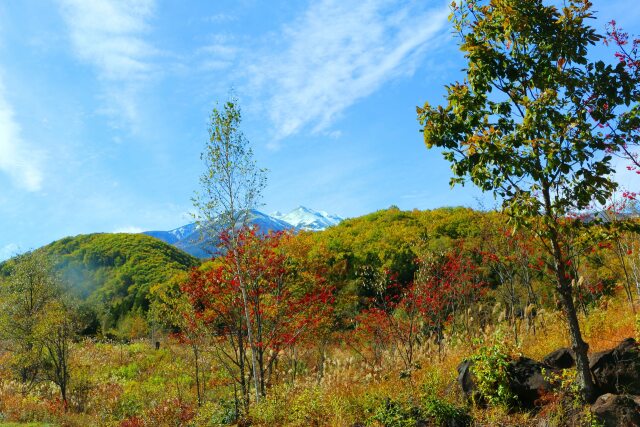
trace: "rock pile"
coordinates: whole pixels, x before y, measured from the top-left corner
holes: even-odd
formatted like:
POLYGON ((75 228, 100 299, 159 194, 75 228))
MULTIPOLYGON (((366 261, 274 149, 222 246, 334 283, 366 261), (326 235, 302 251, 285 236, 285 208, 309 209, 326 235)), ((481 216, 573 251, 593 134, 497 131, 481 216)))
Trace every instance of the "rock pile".
MULTIPOLYGON (((640 345, 632 338, 627 338, 614 348, 590 355, 590 368, 600 396, 591 407, 591 411, 597 420, 605 426, 640 426, 640 345)), ((561 348, 545 356, 541 362, 524 357, 511 360, 507 368, 508 376, 508 386, 516 401, 518 409, 530 409, 538 407, 544 403, 541 398, 555 387, 548 381, 549 374, 574 367, 575 361, 573 350, 566 348, 561 348)), ((483 403, 483 398, 480 394, 473 373, 473 361, 463 361, 458 367, 458 383, 466 396, 477 403, 483 403)))

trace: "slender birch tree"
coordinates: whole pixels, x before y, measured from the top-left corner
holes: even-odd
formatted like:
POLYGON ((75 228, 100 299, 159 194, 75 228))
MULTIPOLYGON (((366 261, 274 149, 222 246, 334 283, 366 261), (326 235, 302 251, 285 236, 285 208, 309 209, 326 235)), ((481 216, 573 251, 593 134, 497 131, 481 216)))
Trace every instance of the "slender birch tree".
POLYGON ((266 170, 257 167, 250 144, 240 128, 242 116, 237 98, 231 97, 221 108, 215 107, 210 115, 209 139, 203 152, 200 157, 205 164, 205 171, 200 178, 200 189, 192 199, 197 212, 197 222, 203 236, 207 242, 219 242, 222 252, 233 252, 235 261, 235 273, 242 296, 243 309, 247 327, 247 339, 250 349, 256 402, 260 401, 261 379, 257 359, 258 351, 249 304, 249 297, 244 279, 245 275, 238 254, 239 240, 242 230, 248 226, 251 211, 259 205, 262 191, 266 185, 266 170), (220 233, 228 233, 228 239, 219 239, 220 233))

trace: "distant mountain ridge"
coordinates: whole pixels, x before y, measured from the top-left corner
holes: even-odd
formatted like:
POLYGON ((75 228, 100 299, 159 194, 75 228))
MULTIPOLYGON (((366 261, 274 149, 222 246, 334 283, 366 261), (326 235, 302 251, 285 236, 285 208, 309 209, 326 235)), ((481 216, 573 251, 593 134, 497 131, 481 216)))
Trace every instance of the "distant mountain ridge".
MULTIPOLYGON (((292 229, 298 231, 320 231, 340 223, 343 219, 342 217, 322 211, 318 211, 300 206, 286 214, 278 212, 270 215, 257 210, 250 210, 249 224, 257 226, 260 231, 266 233, 270 231, 278 232, 292 229)), ((215 242, 203 241, 198 225, 194 222, 169 231, 147 231, 142 233, 156 238, 174 246, 198 258, 209 258, 215 251, 215 242)))
POLYGON ((300 206, 285 215, 278 212, 273 213, 271 216, 288 223, 298 230, 315 231, 320 231, 338 224, 344 219, 337 215, 329 214, 324 211, 317 211, 301 206, 300 206))
POLYGON ((149 231, 142 233, 156 238, 169 244, 173 244, 191 235, 197 231, 197 227, 196 223, 191 223, 169 231, 149 231))

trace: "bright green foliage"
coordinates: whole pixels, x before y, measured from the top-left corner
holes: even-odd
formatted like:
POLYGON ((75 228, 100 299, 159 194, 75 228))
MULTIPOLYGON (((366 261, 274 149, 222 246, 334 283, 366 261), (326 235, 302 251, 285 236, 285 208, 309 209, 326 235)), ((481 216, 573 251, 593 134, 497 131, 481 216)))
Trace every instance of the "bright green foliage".
POLYGON ((199 409, 196 417, 194 420, 194 425, 199 426, 226 426, 233 425, 235 420, 235 408, 232 400, 227 400, 229 401, 221 400, 219 401, 209 401, 204 403, 199 409))
POLYGON ((63 296, 48 304, 44 316, 37 326, 36 331, 36 336, 42 347, 42 357, 43 376, 60 388, 62 399, 66 404, 71 376, 69 362, 72 342, 75 338, 78 326, 73 305, 68 297, 63 296))
POLYGON ((494 406, 498 406, 509 407, 515 403, 515 397, 512 393, 509 386, 509 375, 508 368, 511 357, 507 347, 499 336, 494 343, 487 345, 480 346, 475 353, 469 358, 473 363, 471 367, 480 395, 490 404, 494 406))
POLYGON ((66 290, 49 257, 41 252, 31 252, 16 257, 6 268, 7 277, 4 283, 0 283, 0 339, 10 354, 15 375, 22 385, 23 394, 40 381, 48 380, 59 386, 62 400, 66 403, 70 377, 69 368, 70 344, 75 335, 77 323, 75 319, 72 301, 65 292, 66 290))
POLYGON ((257 405, 252 408, 250 418, 257 420, 259 425, 279 425, 298 426, 300 427, 314 425, 320 425, 326 418, 328 414, 335 410, 332 406, 332 402, 324 397, 319 388, 312 385, 296 389, 288 385, 282 385, 272 390, 268 396, 257 405), (281 402, 285 399, 290 399, 286 412, 282 410, 281 402))
POLYGON ((447 426, 454 422, 458 426, 464 426, 471 425, 472 419, 466 411, 462 407, 458 406, 432 395, 428 395, 423 402, 423 413, 434 421, 437 426, 447 426))
MULTIPOLYGON (((194 310, 190 304, 187 295, 180 290, 180 285, 189 279, 187 272, 181 272, 174 275, 171 279, 155 285, 151 287, 151 297, 153 301, 150 309, 150 313, 153 318, 160 323, 169 327, 178 329, 183 333, 189 333, 193 322, 197 322, 194 310)), ((206 268, 211 265, 211 262, 205 262, 201 268, 206 268)))
POLYGON ((400 282, 407 283, 412 279, 416 269, 415 259, 428 251, 449 250, 456 239, 472 239, 480 235, 479 218, 488 214, 461 207, 453 207, 424 211, 402 211, 396 208, 378 211, 361 217, 346 220, 336 226, 316 234, 316 239, 326 243, 335 262, 347 262, 353 278, 359 267, 365 266, 377 268, 381 272, 386 270, 398 273, 400 282))
POLYGON ((504 206, 517 220, 545 212, 544 200, 539 195, 546 189, 552 189, 551 214, 555 216, 585 208, 595 199, 604 204, 616 186, 609 176, 613 171, 610 151, 618 150, 623 141, 616 135, 599 127, 617 108, 630 104, 633 84, 621 63, 614 67, 601 62, 590 62, 587 58, 587 49, 601 38, 584 22, 592 16, 589 2, 569 1, 562 11, 553 6, 544 6, 541 0, 519 0, 515 1, 467 2, 454 6, 452 16, 455 29, 462 39, 461 48, 468 60, 467 79, 446 87, 448 105, 436 107, 427 104, 418 110, 427 147, 443 147, 445 158, 451 162, 454 175, 452 183, 463 183, 467 176, 484 191, 493 191, 504 200, 504 206))
POLYGON ((566 268, 570 260, 568 245, 574 244, 568 238, 579 221, 566 221, 566 215, 583 211, 595 202, 605 204, 617 187, 613 177, 612 155, 623 151, 627 132, 613 120, 637 99, 638 76, 631 76, 620 61, 614 67, 601 61, 589 61, 588 49, 602 38, 585 22, 593 17, 590 1, 568 0, 561 10, 540 0, 483 1, 465 0, 460 4, 452 3, 452 22, 468 62, 465 81, 447 85, 447 106, 433 107, 427 103, 417 110, 427 148, 438 147, 444 149, 444 156, 452 165, 452 184, 462 184, 468 179, 484 191, 490 191, 500 198, 505 211, 516 225, 528 225, 542 241, 550 258, 571 335, 580 382, 588 399, 595 398, 594 386, 588 366, 587 345, 582 339, 572 298, 571 275, 566 268))
POLYGON ((367 425, 381 425, 387 427, 412 427, 420 425, 424 425, 445 426, 449 425, 464 426, 471 425, 472 419, 464 409, 432 395, 428 395, 423 401, 421 406, 413 406, 401 401, 389 399, 384 399, 374 410, 373 414, 367 421, 367 425))
POLYGON ((16 376, 20 381, 24 392, 30 389, 40 379, 42 370, 44 346, 41 338, 45 335, 43 330, 49 317, 49 308, 57 306, 57 302, 61 294, 61 284, 59 278, 54 272, 53 266, 48 258, 38 253, 26 253, 14 259, 10 265, 5 266, 5 272, 8 276, 0 284, 0 340, 4 343, 3 347, 9 351, 11 355, 12 366, 16 376))
POLYGON ((376 422, 386 427, 415 427, 420 414, 418 408, 407 408, 401 403, 394 400, 387 399, 380 404, 373 415, 368 421, 367 425, 375 425, 376 422))
MULTIPOLYGON (((185 271, 198 264, 198 260, 166 243, 146 235, 136 234, 92 234, 65 238, 52 243, 38 250, 55 261, 55 266, 60 272, 61 277, 80 298, 88 300, 101 314, 104 332, 113 327, 130 312, 138 310, 145 311, 149 306, 148 293, 152 285, 165 282, 178 272, 185 271)), ((0 270, 6 271, 10 262, 0 270)))

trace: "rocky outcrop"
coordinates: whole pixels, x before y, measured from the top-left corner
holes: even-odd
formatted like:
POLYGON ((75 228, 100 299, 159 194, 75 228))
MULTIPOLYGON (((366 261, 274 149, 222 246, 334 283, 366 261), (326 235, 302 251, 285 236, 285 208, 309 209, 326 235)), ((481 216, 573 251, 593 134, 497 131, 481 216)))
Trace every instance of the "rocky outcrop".
POLYGON ((469 360, 464 360, 459 364, 457 368, 458 374, 457 381, 460 387, 464 394, 468 399, 477 403, 482 403, 482 397, 478 391, 475 378, 471 369, 473 362, 469 360))
POLYGON ((510 388, 516 397, 520 406, 526 408, 532 408, 536 406, 538 400, 542 394, 550 390, 552 386, 549 381, 545 378, 545 371, 547 374, 553 370, 550 366, 525 357, 521 357, 509 363, 508 369, 510 381, 510 388))
POLYGON ((601 394, 607 393, 640 395, 640 348, 637 342, 632 338, 627 338, 614 348, 593 354, 590 358, 590 368, 593 374, 594 380, 601 394))
MULTIPOLYGON (((526 357, 520 357, 509 362, 507 369, 508 375, 508 385, 509 389, 516 399, 518 407, 527 408, 533 408, 537 405, 539 397, 551 388, 551 384, 545 379, 544 371, 552 371, 553 369, 549 366, 526 357)), ((478 403, 484 403, 484 397, 479 392, 473 370, 473 362, 466 360, 461 363, 458 367, 458 383, 466 397, 478 403)))
MULTIPOLYGON (((594 417, 606 426, 640 426, 640 345, 632 338, 627 338, 612 349, 592 354, 589 358, 591 371, 598 390, 599 397, 590 409, 594 417)), ((507 367, 508 388, 516 399, 516 409, 532 409, 541 405, 540 398, 547 392, 552 391, 553 385, 547 380, 548 374, 575 367, 575 354, 570 348, 562 348, 546 355, 541 363, 525 357, 510 360, 507 367)), ((477 403, 484 404, 485 400, 480 392, 473 371, 473 361, 465 360, 458 367, 458 383, 466 397, 477 403)))
POLYGON ((640 427, 640 396, 626 395, 628 394, 617 395, 608 393, 599 397, 591 407, 591 411, 596 420, 606 427, 631 426, 640 427))
POLYGON ((548 354, 542 359, 542 363, 550 366, 553 368, 558 370, 571 368, 575 366, 575 354, 572 349, 568 348, 561 348, 548 354))

